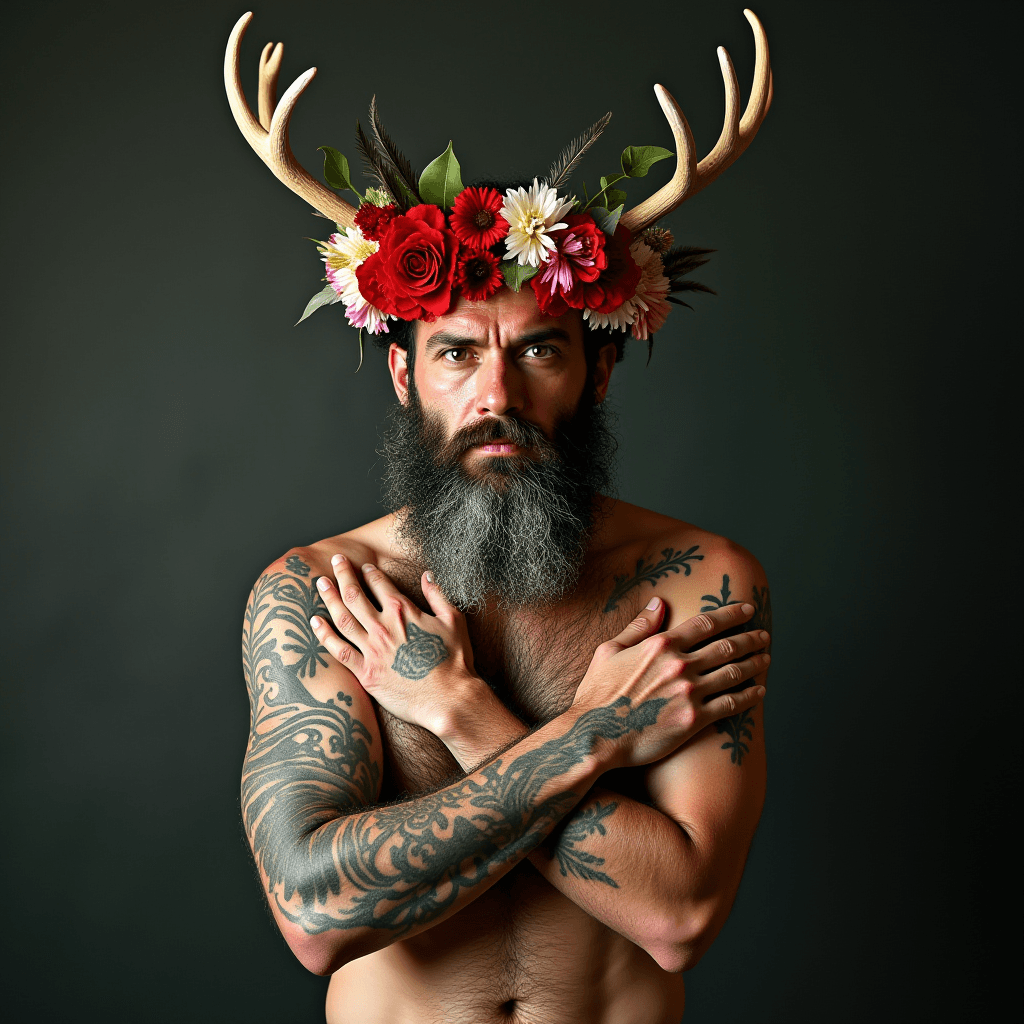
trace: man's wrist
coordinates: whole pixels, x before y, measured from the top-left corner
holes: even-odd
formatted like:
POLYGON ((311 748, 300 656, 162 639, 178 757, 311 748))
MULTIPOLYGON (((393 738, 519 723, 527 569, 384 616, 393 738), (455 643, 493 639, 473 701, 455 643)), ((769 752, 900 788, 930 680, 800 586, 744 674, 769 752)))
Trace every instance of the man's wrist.
POLYGON ((467 675, 454 682, 447 695, 445 706, 439 710, 432 732, 441 740, 465 769, 474 767, 493 753, 530 731, 514 714, 505 707, 483 679, 474 675, 467 675))

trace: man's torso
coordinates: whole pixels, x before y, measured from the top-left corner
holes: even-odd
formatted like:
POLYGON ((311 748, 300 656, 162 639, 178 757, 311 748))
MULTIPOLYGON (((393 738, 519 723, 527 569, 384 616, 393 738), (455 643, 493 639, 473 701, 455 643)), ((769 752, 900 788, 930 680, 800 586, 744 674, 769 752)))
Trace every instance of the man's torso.
MULTIPOLYGON (((683 978, 664 972, 646 952, 588 915, 548 883, 526 860, 473 903, 433 928, 348 964, 332 977, 327 1006, 329 1024, 414 1021, 477 1022, 501 1021, 528 1024, 576 1020, 622 1024, 677 1023, 684 1007, 683 978)), ((649 599, 654 587, 661 596, 699 565, 701 553, 720 539, 697 528, 616 502, 600 532, 603 542, 589 558, 581 583, 569 599, 544 610, 497 611, 469 619, 476 669, 508 707, 530 726, 558 715, 568 707, 598 645, 616 635, 649 599)), ((377 705, 384 760, 381 803, 429 791, 463 775, 443 743, 425 730, 403 723, 377 705)), ((341 550, 358 564, 373 560, 416 600, 418 569, 394 557, 387 520, 300 549, 316 575, 331 575, 330 557, 341 550)), ((601 783, 643 800, 642 778, 634 774, 601 783)))

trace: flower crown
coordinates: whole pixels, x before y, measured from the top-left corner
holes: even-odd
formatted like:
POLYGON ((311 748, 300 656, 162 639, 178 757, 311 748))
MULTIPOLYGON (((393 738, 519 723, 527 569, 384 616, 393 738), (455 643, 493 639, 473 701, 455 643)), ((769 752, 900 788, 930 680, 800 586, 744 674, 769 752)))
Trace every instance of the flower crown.
POLYGON ((754 82, 745 112, 740 118, 739 88, 729 55, 721 46, 718 52, 726 93, 725 122, 717 144, 697 163, 691 131, 675 99, 659 84, 654 89, 675 138, 676 153, 657 146, 628 147, 621 153, 619 173, 601 177, 592 197, 582 182, 583 199, 560 194, 584 156, 609 124, 610 112, 564 149, 543 180, 502 193, 491 187, 464 187, 452 144, 419 175, 380 124, 374 99, 369 114, 372 141, 357 122, 356 143, 374 185, 362 194, 352 185, 347 157, 325 146, 324 180, 333 189, 354 192, 359 204, 355 208, 314 179, 298 164, 288 145, 288 123, 296 102, 317 71, 310 68, 275 102, 283 45, 266 44, 260 60, 259 121, 252 114, 241 90, 239 63, 241 40, 253 14, 240 17, 229 38, 225 60, 225 82, 231 109, 245 138, 278 178, 339 228, 318 246, 326 266, 326 287, 310 300, 300 321, 322 306, 343 302, 348 323, 373 335, 388 331, 388 320, 432 321, 452 310, 459 297, 484 301, 504 286, 518 292, 528 282, 542 311, 555 317, 579 308, 588 327, 618 329, 646 342, 663 325, 678 291, 711 290, 684 277, 703 263, 709 250, 674 246, 671 233, 655 223, 709 183, 740 155, 758 131, 772 100, 772 79, 765 33, 756 16, 747 9, 756 47, 754 82), (672 179, 650 198, 626 212, 622 181, 645 176, 656 163, 675 155, 678 163, 672 179))

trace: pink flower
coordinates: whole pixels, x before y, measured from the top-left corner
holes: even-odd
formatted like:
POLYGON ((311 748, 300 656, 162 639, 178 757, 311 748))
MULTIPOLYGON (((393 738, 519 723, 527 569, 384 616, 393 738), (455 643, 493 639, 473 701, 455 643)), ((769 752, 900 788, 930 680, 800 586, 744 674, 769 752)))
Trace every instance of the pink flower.
POLYGON ((552 311, 556 306, 561 313, 566 305, 582 308, 582 298, 576 294, 578 284, 593 282, 608 265, 604 234, 596 225, 589 214, 572 214, 565 217, 567 227, 549 234, 555 245, 541 271, 531 282, 541 308, 550 315, 560 315, 552 311), (564 302, 555 302, 556 292, 564 302))
POLYGON ((641 269, 641 276, 632 301, 635 305, 632 335, 639 340, 647 340, 662 327, 670 310, 670 304, 666 301, 670 285, 665 275, 661 256, 642 241, 636 239, 630 247, 630 252, 635 262, 641 269))

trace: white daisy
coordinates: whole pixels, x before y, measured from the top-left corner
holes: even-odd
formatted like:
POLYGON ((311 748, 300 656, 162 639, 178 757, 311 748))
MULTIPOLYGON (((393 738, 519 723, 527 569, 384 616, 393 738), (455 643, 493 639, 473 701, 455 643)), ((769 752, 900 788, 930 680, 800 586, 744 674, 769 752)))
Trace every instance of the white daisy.
POLYGON ((549 236, 549 232, 562 229, 568 226, 559 219, 570 211, 575 203, 575 197, 567 200, 560 199, 554 189, 546 185, 540 186, 536 177, 530 189, 509 189, 500 212, 509 225, 509 231, 505 239, 507 259, 516 258, 520 266, 530 265, 536 267, 548 260, 555 243, 549 236))
POLYGON ((642 272, 633 300, 635 311, 632 336, 645 341, 663 325, 671 308, 666 299, 669 293, 670 283, 665 274, 661 255, 638 238, 630 247, 630 253, 642 272))

